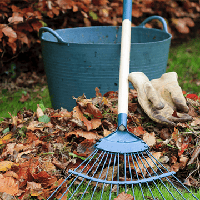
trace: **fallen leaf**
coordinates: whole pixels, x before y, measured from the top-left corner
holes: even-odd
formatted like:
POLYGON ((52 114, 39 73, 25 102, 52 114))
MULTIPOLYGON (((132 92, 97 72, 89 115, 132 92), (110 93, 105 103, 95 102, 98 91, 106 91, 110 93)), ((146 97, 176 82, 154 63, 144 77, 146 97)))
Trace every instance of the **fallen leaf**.
POLYGON ((101 124, 101 119, 97 119, 93 118, 95 119, 91 119, 92 127, 92 129, 95 129, 99 127, 102 123, 101 124))
POLYGON ((200 125, 200 118, 194 117, 193 118, 193 122, 192 120, 191 126, 196 126, 200 125))
POLYGON ((30 97, 31 96, 27 93, 26 95, 22 93, 22 97, 18 100, 21 102, 23 102, 27 101, 30 97))
POLYGON ((124 193, 126 192, 124 192, 120 193, 117 197, 118 198, 114 198, 114 200, 134 200, 134 197, 130 194, 124 193))
POLYGON ((95 140, 91 139, 93 140, 86 139, 83 141, 79 144, 78 143, 77 149, 77 153, 80 154, 85 154, 83 155, 79 155, 81 156, 85 156, 87 153, 87 155, 92 153, 95 149, 94 147, 95 143, 95 140))
POLYGON ((87 119, 83 114, 81 110, 80 110, 78 106, 77 106, 73 108, 73 118, 74 119, 70 120, 74 122, 78 124, 77 125, 81 127, 85 126, 87 129, 87 131, 92 130, 92 125, 91 121, 87 120, 87 119))
POLYGON ((8 140, 12 137, 12 134, 10 133, 4 136, 4 137, 0 139, 0 144, 2 144, 8 140))
POLYGON ((83 137, 87 139, 93 139, 102 138, 102 136, 98 136, 97 133, 87 131, 79 130, 75 130, 77 131, 73 131, 65 134, 65 138, 67 138, 69 136, 74 134, 75 135, 77 136, 75 137, 83 137))
POLYGON ((170 138, 171 136, 171 132, 170 134, 169 128, 163 128, 162 130, 161 128, 160 134, 161 135, 159 135, 161 139, 165 140, 170 138))
MULTIPOLYGON (((150 157, 147 157, 146 160, 144 159, 143 158, 141 162, 141 159, 137 158, 138 162, 139 163, 137 164, 136 160, 135 162, 134 160, 134 164, 136 168, 137 173, 141 173, 141 171, 144 173, 146 173, 146 168, 148 169, 150 165, 152 168, 156 165, 155 164, 150 157), (139 165, 138 167, 138 164, 140 164, 139 165)), ((152 153, 153 157, 155 157, 156 160, 159 160, 162 155, 162 152, 156 152, 152 153)), ((134 166, 131 163, 131 168, 135 170, 134 166)))
POLYGON ((16 33, 11 27, 7 26, 3 28, 2 27, 2 32, 7 36, 10 38, 14 38, 17 39, 17 34, 16 33))
POLYGON ((13 171, 8 171, 2 175, 5 177, 12 177, 16 179, 18 179, 18 174, 13 171))
POLYGON ((27 180, 27 185, 26 189, 29 190, 30 188, 30 192, 31 196, 39 196, 43 191, 41 183, 32 182, 28 182, 27 180))
POLYGON ((190 176, 184 181, 184 185, 185 184, 189 186, 198 187, 199 183, 196 179, 191 176, 190 176))
POLYGON ((2 177, 4 176, 0 174, 0 192, 4 192, 11 195, 16 195, 14 194, 18 193, 19 190, 18 181, 17 182, 14 178, 10 177, 2 177))
POLYGON ((152 146, 156 144, 156 142, 155 133, 153 132, 151 133, 145 132, 143 136, 143 140, 148 146, 152 146))
POLYGON ((46 161, 44 162, 43 162, 42 166, 43 170, 44 170, 48 172, 54 172, 56 169, 56 167, 54 166, 55 165, 50 162, 46 161))
POLYGON ((86 110, 84 111, 91 114, 92 114, 93 117, 99 119, 103 118, 101 111, 94 105, 92 103, 88 103, 87 106, 86 110))
POLYGON ((15 163, 10 161, 1 161, 0 164, 0 171, 6 171, 10 169, 11 169, 12 166, 16 164, 15 163))
POLYGON ((103 133, 104 137, 105 137, 112 133, 113 132, 106 130, 108 129, 104 129, 103 133))
POLYGON ((43 111, 42 110, 39 105, 38 103, 37 106, 37 112, 36 110, 37 114, 37 118, 38 118, 44 115, 43 111))
POLYGON ((179 159, 181 169, 182 167, 183 169, 186 165, 189 159, 187 156, 181 155, 179 159))

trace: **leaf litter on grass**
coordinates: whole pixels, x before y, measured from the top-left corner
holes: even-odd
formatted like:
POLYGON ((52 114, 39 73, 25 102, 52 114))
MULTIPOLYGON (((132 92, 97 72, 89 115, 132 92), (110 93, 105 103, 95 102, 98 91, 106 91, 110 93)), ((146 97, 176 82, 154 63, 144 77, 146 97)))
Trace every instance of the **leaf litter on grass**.
MULTIPOLYGON (((18 112, 16 117, 11 115, 11 119, 5 118, 0 124, 0 185, 3 185, 0 190, 0 194, 6 193, 21 199, 28 199, 30 195, 38 199, 45 199, 60 185, 69 169, 75 169, 90 153, 94 151, 94 144, 100 139, 112 132, 117 128, 117 92, 111 91, 102 96, 96 88, 96 97, 92 99, 87 99, 83 96, 76 99, 77 104, 71 112, 63 108, 55 110, 51 108, 45 108, 43 104, 38 104, 36 112, 24 109, 18 112)), ((199 158, 200 154, 199 147, 200 120, 199 111, 200 111, 199 98, 189 99, 195 95, 189 95, 185 97, 190 106, 190 113, 195 116, 193 122, 183 123, 178 123, 176 127, 170 128, 154 122, 145 115, 137 101, 137 95, 136 91, 131 90, 129 96, 129 104, 128 123, 127 127, 129 131, 135 134, 146 142, 150 147, 151 153, 164 165, 169 169, 177 172, 178 178, 188 186, 192 186, 196 188, 200 187, 199 170, 199 158)), ((122 193, 115 199, 131 199, 130 195, 122 193)), ((62 192, 66 188, 66 184, 64 184, 57 193, 57 198, 61 196, 62 192)), ((146 169, 143 169, 144 174, 146 169)), ((136 171, 138 167, 136 164, 136 171)))

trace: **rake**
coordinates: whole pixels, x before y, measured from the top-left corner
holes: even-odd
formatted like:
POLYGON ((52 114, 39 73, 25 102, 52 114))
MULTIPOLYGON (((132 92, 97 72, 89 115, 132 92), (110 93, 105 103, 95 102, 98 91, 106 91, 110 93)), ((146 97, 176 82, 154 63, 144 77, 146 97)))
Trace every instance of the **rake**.
POLYGON ((95 149, 88 158, 83 161, 75 170, 68 170, 68 176, 56 190, 51 195, 48 200, 53 199, 54 195, 60 190, 62 186, 68 185, 66 190, 62 192, 62 196, 58 199, 95 199, 112 200, 122 192, 129 193, 134 197, 130 199, 134 199, 198 199, 175 176, 175 172, 171 172, 157 159, 160 157, 159 153, 151 153, 147 144, 142 140, 133 134, 127 131, 128 96, 128 84, 129 64, 130 54, 131 32, 132 0, 123 0, 123 18, 122 27, 121 50, 119 80, 118 113, 118 126, 117 130, 106 137, 98 141, 95 145, 95 149), (174 185, 177 184, 187 192, 187 197, 184 197, 181 190, 174 185))

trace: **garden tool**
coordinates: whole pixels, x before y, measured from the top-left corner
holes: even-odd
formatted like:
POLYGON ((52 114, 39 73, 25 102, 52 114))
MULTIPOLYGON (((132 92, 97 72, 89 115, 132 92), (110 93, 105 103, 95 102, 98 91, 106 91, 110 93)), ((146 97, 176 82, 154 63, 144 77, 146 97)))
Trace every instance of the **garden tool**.
POLYGON ((133 72, 129 74, 129 80, 137 91, 138 95, 138 101, 141 106, 146 114, 153 120, 159 123, 165 124, 167 125, 174 126, 177 124, 174 122, 184 122, 192 120, 192 117, 187 114, 189 109, 186 104, 186 101, 184 97, 181 89, 179 85, 178 86, 177 76, 176 72, 171 72, 163 74, 160 79, 154 79, 150 82, 148 78, 144 73, 140 72, 133 72), (182 111, 183 113, 176 112, 174 115, 174 111, 182 111))
POLYGON ((185 199, 182 194, 174 185, 169 177, 170 175, 172 177, 186 189, 192 198, 197 198, 174 176, 175 172, 169 172, 167 168, 157 160, 160 156, 161 152, 155 153, 151 153, 147 144, 138 137, 131 133, 127 129, 128 97, 128 86, 129 62, 130 54, 131 32, 132 0, 123 0, 123 17, 122 28, 121 49, 119 79, 118 120, 118 127, 116 131, 98 141, 95 146, 95 149, 88 158, 83 161, 75 170, 68 170, 68 176, 52 194, 48 199, 50 199, 61 190, 62 194, 61 199, 64 197, 68 199, 96 199, 94 200, 103 199, 112 199, 124 191, 125 193, 130 192, 134 199, 150 199, 149 195, 154 199, 158 198, 169 199, 185 199), (165 189, 165 194, 161 189, 161 185, 165 189), (170 190, 168 187, 169 183, 171 186, 170 190), (68 187, 64 192, 63 188, 68 187), (165 183, 167 180, 168 184, 165 183))

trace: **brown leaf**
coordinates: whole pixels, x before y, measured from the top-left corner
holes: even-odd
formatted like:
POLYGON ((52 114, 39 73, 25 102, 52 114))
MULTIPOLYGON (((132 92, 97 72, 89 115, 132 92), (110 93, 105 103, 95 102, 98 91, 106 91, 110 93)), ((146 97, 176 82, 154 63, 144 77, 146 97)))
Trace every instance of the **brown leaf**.
POLYGON ((80 156, 86 156, 92 153, 95 149, 94 147, 95 141, 94 139, 90 140, 88 139, 86 139, 83 141, 79 144, 78 143, 77 152, 80 156))
MULTIPOLYGON (((17 44, 15 42, 11 42, 9 40, 7 44, 11 47, 13 54, 15 54, 17 49, 17 44)), ((9 37, 9 39, 10 39, 10 38, 9 37)), ((14 39, 15 39, 15 38, 14 37, 14 39)))
POLYGON ((4 176, 0 174, 0 192, 4 192, 11 195, 16 195, 14 194, 18 193, 19 190, 18 181, 17 182, 14 178, 10 177, 2 177, 4 176))
POLYGON ((5 177, 12 177, 16 179, 18 179, 18 177, 17 173, 16 173, 12 171, 8 171, 2 175, 5 177))
POLYGON ((83 127, 83 124, 87 129, 87 131, 92 130, 92 125, 91 121, 87 120, 87 119, 83 114, 81 110, 80 110, 78 106, 77 106, 73 108, 73 117, 72 121, 76 123, 77 123, 78 126, 83 127))
POLYGON ((84 111, 91 114, 95 117, 94 118, 100 119, 103 118, 101 111, 94 105, 92 103, 88 103, 87 106, 86 110, 84 111))
POLYGON ((126 192, 124 192, 120 193, 117 197, 118 198, 114 198, 114 200, 134 200, 134 197, 130 194, 124 193, 126 192))
POLYGON ((95 119, 91 119, 92 127, 94 129, 98 128, 102 123, 101 124, 101 119, 97 119, 93 118, 95 119))
POLYGON ((145 132, 143 136, 143 140, 148 146, 152 146, 156 144, 156 140, 155 133, 153 132, 151 133, 145 132))
POLYGON ((163 128, 162 130, 161 128, 160 134, 160 138, 164 140, 169 139, 171 136, 171 134, 168 128, 163 128))
POLYGON ((191 125, 191 126, 195 126, 200 125, 200 118, 194 117, 192 122, 191 125))
POLYGON ((73 131, 65 134, 65 138, 66 138, 71 135, 73 134, 77 136, 75 137, 83 137, 87 139, 91 139, 102 138, 102 136, 98 136, 96 133, 92 132, 85 131, 81 130, 75 130, 77 131, 73 131))
POLYGON ((183 168, 185 167, 187 163, 189 158, 187 156, 181 155, 179 159, 180 163, 180 167, 183 168))
POLYGON ((22 94, 22 96, 19 100, 20 102, 24 102, 28 100, 30 97, 29 93, 25 94, 27 95, 22 94))
POLYGON ((2 31, 5 35, 12 38, 16 38, 17 40, 17 35, 15 31, 11 28, 11 27, 7 26, 3 28, 2 31))
POLYGON ((181 164, 177 162, 170 167, 170 171, 174 171, 175 172, 179 171, 180 165, 181 164))
POLYGON ((39 105, 38 103, 37 106, 37 112, 36 110, 37 114, 37 118, 38 118, 44 115, 43 111, 42 110, 39 105))
POLYGON ((11 16, 13 17, 9 17, 8 20, 10 23, 18 24, 19 22, 23 22, 23 17, 21 16, 11 16))
POLYGON ((190 176, 184 181, 184 185, 185 184, 189 186, 198 187, 199 186, 199 182, 194 178, 191 176, 190 176))

